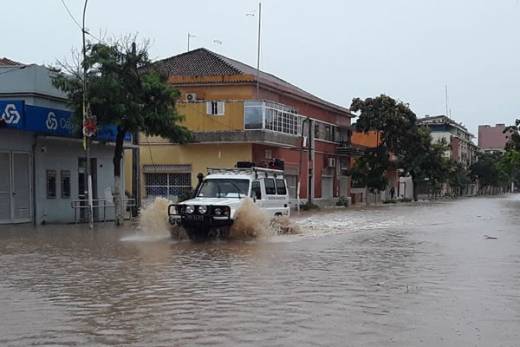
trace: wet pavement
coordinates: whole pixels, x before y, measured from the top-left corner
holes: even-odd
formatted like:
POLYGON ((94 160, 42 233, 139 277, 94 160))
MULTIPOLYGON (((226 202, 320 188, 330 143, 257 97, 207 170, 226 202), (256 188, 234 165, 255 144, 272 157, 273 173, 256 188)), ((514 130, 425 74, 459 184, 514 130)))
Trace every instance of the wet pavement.
POLYGON ((295 218, 302 234, 281 236, 255 241, 212 242, 203 244, 171 241, 163 231, 138 232, 129 226, 126 231, 109 226, 90 232, 83 226, 45 226, 35 230, 28 226, 0 226, 0 342, 1 346, 58 345, 184 346, 190 345, 325 346, 520 346, 520 195, 498 198, 475 198, 441 202, 386 206, 367 209, 329 210, 295 218))

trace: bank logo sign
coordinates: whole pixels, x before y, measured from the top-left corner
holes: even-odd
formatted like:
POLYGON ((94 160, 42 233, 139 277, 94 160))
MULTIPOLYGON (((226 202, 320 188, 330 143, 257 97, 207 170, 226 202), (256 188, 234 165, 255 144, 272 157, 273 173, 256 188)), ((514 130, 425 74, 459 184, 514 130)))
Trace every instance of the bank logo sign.
POLYGON ((53 113, 52 111, 48 113, 47 118, 45 123, 48 130, 56 130, 58 127, 58 121, 54 112, 53 113))
POLYGON ((16 104, 7 104, 3 112, 0 117, 0 119, 4 120, 6 124, 13 125, 15 125, 19 123, 21 118, 20 114, 16 108, 16 104))

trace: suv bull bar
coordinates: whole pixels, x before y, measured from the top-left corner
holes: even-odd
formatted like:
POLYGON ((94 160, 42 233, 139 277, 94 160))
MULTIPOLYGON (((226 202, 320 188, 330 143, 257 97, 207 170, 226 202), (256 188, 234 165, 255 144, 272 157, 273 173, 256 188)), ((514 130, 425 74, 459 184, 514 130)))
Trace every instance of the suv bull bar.
POLYGON ((233 221, 231 218, 231 209, 227 206, 203 205, 208 210, 203 214, 199 213, 199 208, 201 205, 191 205, 195 210, 191 213, 184 212, 188 205, 178 204, 170 204, 168 207, 168 219, 170 224, 191 227, 215 227, 232 225, 233 221), (220 209, 223 214, 217 215, 214 213, 216 209, 220 209))

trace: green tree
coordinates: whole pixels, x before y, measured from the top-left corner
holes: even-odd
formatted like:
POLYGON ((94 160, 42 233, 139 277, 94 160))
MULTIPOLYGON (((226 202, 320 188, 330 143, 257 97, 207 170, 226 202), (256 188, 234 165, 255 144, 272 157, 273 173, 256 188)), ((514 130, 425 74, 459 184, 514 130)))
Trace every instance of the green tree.
POLYGON ((503 154, 501 153, 480 153, 477 161, 470 166, 470 174, 474 179, 478 179, 479 185, 479 190, 482 191, 487 190, 492 187, 501 187, 507 184, 504 180, 503 172, 499 164, 502 160, 503 154))
MULTIPOLYGON (((414 187, 414 199, 417 200, 418 183, 427 181, 436 185, 442 180, 446 179, 445 169, 446 159, 442 156, 447 148, 444 143, 433 145, 429 129, 417 126, 417 117, 407 104, 397 101, 385 95, 380 96, 363 100, 358 98, 354 99, 351 105, 351 111, 360 113, 355 126, 362 131, 367 132, 371 130, 379 131, 381 135, 381 144, 397 157, 397 166, 402 169, 404 175, 411 175, 414 187)), ((389 162, 382 160, 378 166, 384 167, 388 168, 389 162)))
MULTIPOLYGON (((383 190, 385 190, 388 184, 388 180, 386 179, 385 174, 389 166, 389 155, 386 147, 381 146, 373 150, 368 150, 361 156, 357 158, 351 172, 353 183, 354 186, 361 187, 365 187, 372 193, 383 190)), ((366 197, 366 203, 368 203, 368 197, 366 197)))
POLYGON ((508 126, 504 131, 504 133, 506 133, 508 137, 508 141, 506 145, 506 150, 513 150, 520 151, 520 119, 516 119, 514 125, 508 126))
POLYGON ((463 195, 464 189, 467 185, 471 183, 470 175, 467 169, 460 163, 450 160, 449 165, 449 171, 448 182, 453 191, 455 196, 459 196, 463 195))
POLYGON ((376 130, 380 132, 382 142, 388 149, 391 153, 398 153, 407 145, 406 139, 410 132, 416 131, 416 123, 417 117, 406 104, 399 102, 388 96, 383 95, 373 98, 368 98, 364 100, 357 98, 353 99, 350 109, 353 112, 359 112, 359 117, 356 122, 357 128, 362 131, 367 132, 371 130, 376 130))
MULTIPOLYGON (((122 220, 122 208, 120 187, 121 183, 121 163, 125 135, 129 133, 134 134, 141 132, 147 135, 156 135, 168 138, 173 142, 184 142, 190 140, 190 134, 187 129, 179 124, 183 118, 176 112, 175 105, 180 93, 167 83, 167 77, 155 70, 149 58, 146 45, 137 48, 136 43, 122 42, 117 42, 112 44, 97 43, 88 45, 86 51, 86 58, 81 65, 87 69, 87 96, 90 104, 91 114, 96 116, 98 126, 112 125, 117 127, 117 131, 113 158, 114 170, 114 202, 116 206, 116 224, 120 224, 122 220)), ((71 105, 78 120, 82 118, 82 99, 83 95, 82 76, 77 67, 67 70, 73 74, 58 71, 53 81, 56 86, 67 94, 71 105)))
POLYGON ((502 176, 502 181, 506 181, 504 185, 508 185, 513 181, 517 187, 520 187, 520 151, 512 149, 508 149, 498 163, 499 172, 502 176))
POLYGON ((426 127, 418 127, 415 131, 411 131, 404 141, 406 144, 398 154, 399 164, 403 171, 411 176, 414 189, 414 200, 417 201, 418 197, 418 189, 419 183, 427 183, 432 194, 436 194, 448 177, 448 170, 449 161, 444 154, 449 149, 444 140, 433 144, 430 129, 426 127))

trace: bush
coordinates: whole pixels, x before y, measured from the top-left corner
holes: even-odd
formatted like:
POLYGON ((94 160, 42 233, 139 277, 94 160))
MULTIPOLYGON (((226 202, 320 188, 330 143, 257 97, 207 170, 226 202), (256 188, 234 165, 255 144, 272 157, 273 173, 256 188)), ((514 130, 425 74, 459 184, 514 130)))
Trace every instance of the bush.
POLYGON ((312 203, 309 204, 308 200, 306 203, 300 205, 300 208, 305 211, 311 210, 314 209, 319 209, 319 206, 312 203))
POLYGON ((348 207, 349 203, 349 201, 346 197, 342 196, 341 196, 336 203, 336 206, 341 206, 348 207))

